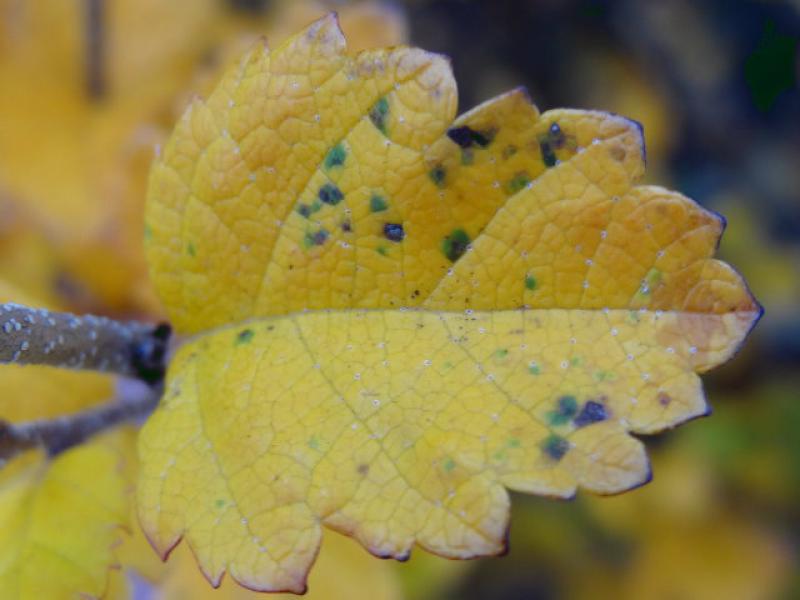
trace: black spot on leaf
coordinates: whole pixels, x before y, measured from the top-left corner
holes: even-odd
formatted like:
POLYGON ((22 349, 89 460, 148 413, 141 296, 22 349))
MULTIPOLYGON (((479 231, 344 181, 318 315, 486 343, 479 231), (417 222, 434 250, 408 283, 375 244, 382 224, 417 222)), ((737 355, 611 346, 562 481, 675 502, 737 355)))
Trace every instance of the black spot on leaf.
POLYGON ((468 126, 450 128, 447 132, 447 136, 455 143, 462 148, 466 149, 475 145, 482 148, 488 146, 494 137, 496 132, 493 130, 477 131, 468 126))
POLYGON ((573 422, 576 427, 582 427, 606 420, 608 416, 607 410, 603 403, 591 400, 585 403, 580 412, 575 418, 573 422))
POLYGON ((550 168, 556 165, 557 158, 552 146, 549 141, 541 140, 539 143, 541 152, 542 160, 546 167, 550 168))
POLYGON ((331 183, 327 183, 319 188, 318 195, 319 199, 324 203, 331 205, 337 205, 344 197, 344 196, 340 189, 335 185, 331 183))
POLYGON ((391 241, 396 242, 401 242, 404 238, 404 230, 402 224, 389 223, 385 223, 383 228, 384 236, 391 241))
POLYGON ((560 461, 570 448, 570 443, 563 437, 554 434, 551 435, 542 442, 541 447, 543 451, 547 456, 556 461, 560 461))

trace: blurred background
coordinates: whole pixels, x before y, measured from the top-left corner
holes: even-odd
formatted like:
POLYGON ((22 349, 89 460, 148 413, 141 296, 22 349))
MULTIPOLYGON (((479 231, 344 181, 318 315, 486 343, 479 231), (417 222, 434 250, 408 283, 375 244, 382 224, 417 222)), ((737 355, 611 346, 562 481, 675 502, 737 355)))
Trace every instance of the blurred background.
MULTIPOLYGON (((342 2, 291 0, 0 0, 0 276, 49 306, 128 317, 159 318, 160 310, 147 281, 142 254, 142 208, 147 171, 153 152, 193 94, 207 94, 225 66, 257 37, 265 34, 272 46, 330 9, 337 10, 352 49, 409 43, 452 56, 462 111, 501 92, 524 84, 541 110, 562 106, 610 110, 642 122, 649 152, 647 181, 677 189, 729 219, 718 255, 742 272, 767 312, 739 357, 704 378, 714 416, 646 440, 655 464, 652 484, 615 498, 580 497, 563 503, 515 495, 509 554, 502 558, 454 563, 418 552, 407 564, 381 562, 350 546, 320 555, 318 587, 311 579, 311 597, 552 599, 569 598, 743 599, 800 598, 800 393, 800 102, 799 75, 800 3, 796 0, 545 0, 342 2)), ((187 558, 176 557, 169 569, 131 557, 122 561, 121 580, 110 596, 149 598, 259 598, 229 585, 212 594, 187 558)))

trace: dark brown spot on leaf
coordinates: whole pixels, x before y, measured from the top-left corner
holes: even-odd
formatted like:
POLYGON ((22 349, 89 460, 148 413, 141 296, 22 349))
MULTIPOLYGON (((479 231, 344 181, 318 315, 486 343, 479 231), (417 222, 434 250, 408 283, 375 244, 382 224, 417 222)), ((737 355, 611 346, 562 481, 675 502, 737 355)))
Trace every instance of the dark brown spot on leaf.
POLYGON ((622 162, 626 156, 626 152, 624 147, 620 145, 614 145, 610 147, 609 152, 611 158, 618 162, 622 162))

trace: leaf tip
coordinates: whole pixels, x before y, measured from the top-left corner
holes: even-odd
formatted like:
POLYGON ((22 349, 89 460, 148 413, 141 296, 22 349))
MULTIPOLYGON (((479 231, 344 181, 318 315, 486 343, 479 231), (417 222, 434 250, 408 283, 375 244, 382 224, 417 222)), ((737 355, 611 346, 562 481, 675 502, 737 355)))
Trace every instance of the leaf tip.
MULTIPOLYGON (((281 594, 286 593, 301 596, 306 595, 308 591, 307 578, 307 574, 297 578, 295 582, 276 587, 264 586, 254 582, 250 582, 246 579, 242 578, 238 578, 232 574, 230 574, 231 579, 239 586, 247 590, 255 593, 274 594, 281 594)), ((219 584, 213 587, 218 588, 219 584)))
POLYGON ((338 12, 332 11, 310 24, 303 34, 306 41, 312 44, 318 44, 323 48, 329 49, 332 54, 337 54, 342 52, 346 46, 346 39, 340 25, 338 12))
POLYGON ((161 543, 152 537, 150 531, 140 523, 140 527, 148 543, 158 556, 162 562, 166 562, 175 548, 180 544, 183 536, 179 535, 165 543, 161 543))

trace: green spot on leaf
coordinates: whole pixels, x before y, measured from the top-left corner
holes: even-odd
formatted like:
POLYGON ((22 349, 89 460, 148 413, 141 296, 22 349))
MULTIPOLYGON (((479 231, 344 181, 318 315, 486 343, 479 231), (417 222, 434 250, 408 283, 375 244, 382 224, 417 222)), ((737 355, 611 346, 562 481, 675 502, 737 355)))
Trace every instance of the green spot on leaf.
POLYGON ((385 246, 381 245, 376 248, 377 252, 383 256, 387 256, 388 254, 388 248, 385 246))
POLYGON ((507 184, 507 191, 511 194, 517 193, 526 187, 531 181, 530 177, 524 172, 520 172, 515 175, 507 184))
POLYGON ((237 346, 250 343, 253 338, 255 334, 253 330, 248 328, 241 331, 237 334, 234 345, 237 346))
POLYGON ((452 458, 448 457, 443 463, 443 468, 446 472, 450 472, 456 467, 456 463, 455 462, 452 458))
POLYGON ((216 508, 223 508, 226 504, 225 500, 221 499, 217 499, 215 502, 215 503, 216 508))
POLYGON ((377 194, 373 194, 370 200, 370 211, 373 213, 382 212, 388 209, 388 204, 386 200, 381 196, 377 194))
POLYGON ((189 242, 186 247, 187 252, 191 257, 195 257, 196 255, 196 250, 195 245, 191 242, 189 242))
POLYGON ((342 166, 345 161, 347 153, 342 143, 339 143, 332 148, 327 155, 324 162, 324 165, 326 169, 342 166))
POLYGON ((507 446, 510 448, 519 448, 521 445, 521 441, 517 438, 512 438, 514 437, 507 439, 507 446))
POLYGON ((553 426, 560 426, 569 422, 575 415, 578 409, 578 403, 576 398, 571 395, 564 395, 559 398, 557 402, 557 409, 548 413, 547 418, 549 424, 553 426))
POLYGON ((532 291, 536 289, 537 283, 536 278, 532 275, 527 275, 525 279, 525 288, 532 291))
POLYGON ((468 235, 463 229, 459 228, 454 231, 443 239, 441 248, 444 255, 452 262, 457 261, 465 252, 471 240, 468 235))
POLYGON ((439 187, 443 187, 445 183, 446 173, 446 169, 440 164, 435 166, 430 170, 428 174, 430 179, 439 187))
POLYGON ((322 228, 315 232, 306 232, 303 241, 304 248, 308 249, 314 246, 320 246, 324 244, 329 237, 329 233, 326 229, 322 228))
POLYGON ((152 229, 149 225, 145 224, 144 227, 144 237, 145 241, 149 241, 152 239, 153 235, 152 229))
POLYGON ((312 436, 308 441, 308 447, 314 450, 319 450, 320 446, 319 440, 316 436, 312 436))
POLYGON ((387 136, 387 124, 390 107, 389 108, 389 103, 386 97, 381 97, 372 107, 369 113, 369 117, 374 126, 383 134, 387 136))
POLYGON ((599 382, 606 381, 612 381, 616 380, 616 374, 612 371, 607 371, 599 370, 594 373, 594 379, 599 382))
POLYGON ((310 217, 313 214, 321 210, 322 206, 321 202, 319 200, 315 200, 310 204, 299 203, 297 210, 298 214, 306 218, 310 217))
POLYGON ((533 375, 538 375, 541 373, 541 369, 539 365, 535 363, 531 363, 528 367, 528 371, 533 375))

